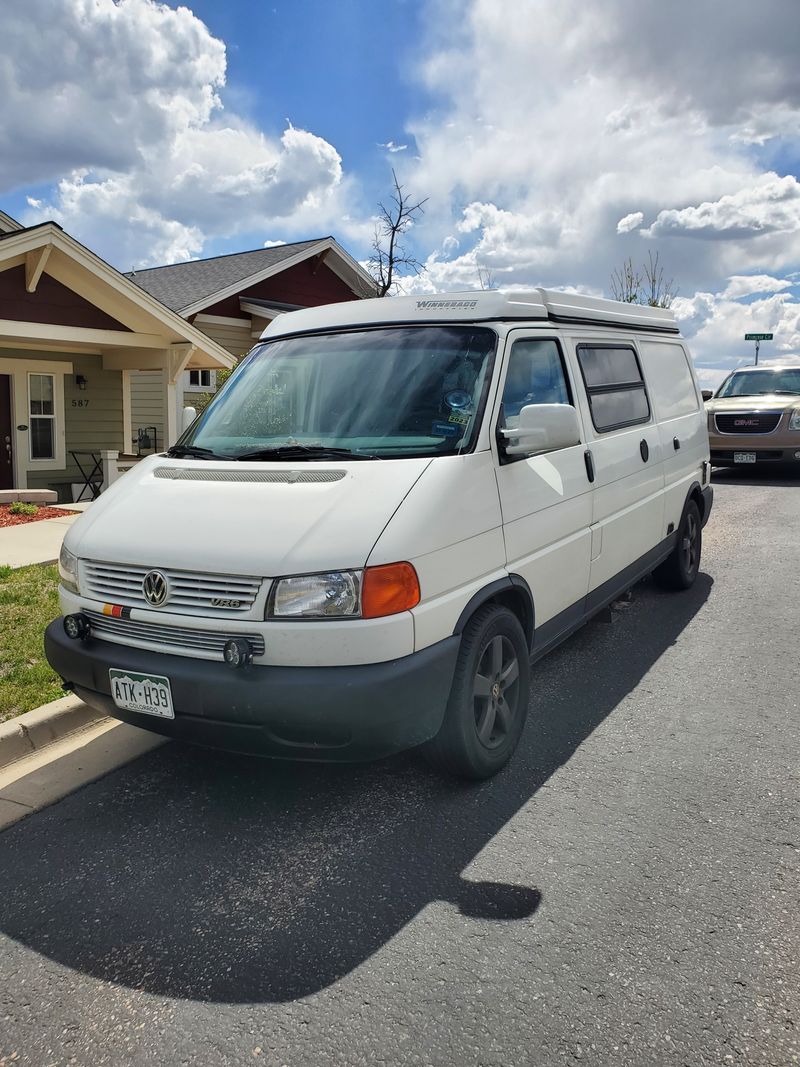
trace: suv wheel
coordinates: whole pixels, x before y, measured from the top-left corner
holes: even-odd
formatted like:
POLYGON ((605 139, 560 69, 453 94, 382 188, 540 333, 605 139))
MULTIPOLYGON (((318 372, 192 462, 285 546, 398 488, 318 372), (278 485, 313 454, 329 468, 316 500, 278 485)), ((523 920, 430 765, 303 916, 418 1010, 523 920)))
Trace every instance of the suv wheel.
POLYGON ((675 548, 670 555, 653 573, 655 581, 664 588, 675 590, 684 590, 690 588, 695 582, 699 569, 702 546, 702 524, 699 510, 695 500, 689 500, 686 505, 679 529, 675 548))
POLYGON ((423 749, 426 757, 437 769, 466 778, 485 779, 499 771, 508 761, 517 745, 526 719, 530 684, 529 652, 524 632, 517 617, 507 608, 497 605, 487 605, 476 613, 464 630, 445 718, 439 732, 423 749))

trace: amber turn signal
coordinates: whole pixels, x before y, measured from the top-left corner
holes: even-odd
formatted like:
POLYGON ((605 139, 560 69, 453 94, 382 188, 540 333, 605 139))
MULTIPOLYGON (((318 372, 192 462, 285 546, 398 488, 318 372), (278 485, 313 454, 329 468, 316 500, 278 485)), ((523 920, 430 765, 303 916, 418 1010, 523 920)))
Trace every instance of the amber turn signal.
POLYGON ((392 615, 411 609, 420 602, 419 582, 415 569, 410 563, 402 562, 388 565, 366 568, 363 573, 361 597, 361 618, 375 618, 392 615))

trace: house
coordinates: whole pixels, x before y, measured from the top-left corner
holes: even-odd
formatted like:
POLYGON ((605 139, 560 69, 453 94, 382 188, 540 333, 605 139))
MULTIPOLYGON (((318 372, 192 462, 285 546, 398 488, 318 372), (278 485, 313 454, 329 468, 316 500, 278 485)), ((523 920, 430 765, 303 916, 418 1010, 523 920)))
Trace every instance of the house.
POLYGON ((226 347, 94 254, 52 221, 25 228, 0 210, 0 490, 40 488, 55 490, 62 501, 72 498, 72 486, 88 480, 110 482, 119 472, 119 453, 130 453, 136 425, 131 396, 131 376, 142 373, 156 376, 157 383, 152 400, 163 416, 161 444, 175 439, 179 432, 180 393, 185 372, 203 374, 235 366, 235 358, 226 347))
MULTIPOLYGON (((375 281, 331 236, 131 272, 125 276, 218 344, 237 360, 249 351, 271 320, 283 311, 375 296, 375 281)), ((148 439, 154 431, 160 443, 165 436, 166 414, 160 406, 164 394, 161 370, 135 373, 131 380, 133 427, 148 428, 148 439)), ((198 368, 185 370, 173 401, 180 407, 193 406, 194 396, 216 390, 215 370, 198 368)))

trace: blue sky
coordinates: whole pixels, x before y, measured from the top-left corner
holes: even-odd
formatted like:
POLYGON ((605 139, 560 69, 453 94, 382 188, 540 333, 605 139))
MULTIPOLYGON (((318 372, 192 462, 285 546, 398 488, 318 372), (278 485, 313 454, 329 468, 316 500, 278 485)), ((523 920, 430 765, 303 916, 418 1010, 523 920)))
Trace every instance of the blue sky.
POLYGON ((388 193, 392 165, 408 191, 429 201, 409 240, 426 271, 403 282, 404 291, 430 292, 476 287, 487 272, 500 287, 548 286, 610 296, 610 272, 630 256, 636 265, 656 251, 679 291, 674 306, 706 382, 750 355, 744 332, 775 332, 772 356, 800 355, 800 68, 796 61, 800 8, 795 0, 674 1, 670 4, 620 0, 592 6, 578 0, 353 0, 191 1, 184 8, 148 0, 26 0, 4 8, 4 63, 0 65, 0 207, 28 224, 51 217, 122 270, 331 233, 359 260, 368 257, 377 201, 388 193))

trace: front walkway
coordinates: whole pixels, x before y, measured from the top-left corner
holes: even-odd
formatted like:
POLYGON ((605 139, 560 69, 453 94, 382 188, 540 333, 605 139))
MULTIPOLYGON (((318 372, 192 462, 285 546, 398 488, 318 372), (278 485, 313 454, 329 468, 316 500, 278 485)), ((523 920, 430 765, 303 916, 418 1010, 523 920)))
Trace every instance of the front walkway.
POLYGON ((21 524, 0 529, 0 566, 9 565, 14 568, 35 564, 54 562, 58 559, 62 542, 67 530, 83 510, 91 505, 87 504, 57 505, 62 509, 76 512, 73 516, 67 516, 21 524))

